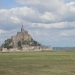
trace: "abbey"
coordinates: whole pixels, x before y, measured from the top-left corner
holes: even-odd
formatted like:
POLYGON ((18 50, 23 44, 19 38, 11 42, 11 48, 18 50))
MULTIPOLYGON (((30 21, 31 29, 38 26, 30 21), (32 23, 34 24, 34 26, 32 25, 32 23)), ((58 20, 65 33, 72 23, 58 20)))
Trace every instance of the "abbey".
POLYGON ((24 31, 23 24, 20 32, 16 32, 18 33, 14 36, 10 36, 12 37, 9 39, 5 40, 1 47, 1 50, 4 52, 8 52, 12 51, 10 52, 17 51, 24 51, 22 52, 27 51, 41 51, 45 50, 43 51, 52 50, 52 47, 50 46, 46 46, 42 45, 38 42, 34 40, 30 34, 25 30, 24 31))
POLYGON ((32 38, 30 34, 28 34, 28 32, 24 30, 23 26, 22 24, 21 32, 17 32, 17 35, 11 37, 14 49, 15 48, 17 48, 18 44, 19 41, 23 41, 28 40, 29 42, 32 38))

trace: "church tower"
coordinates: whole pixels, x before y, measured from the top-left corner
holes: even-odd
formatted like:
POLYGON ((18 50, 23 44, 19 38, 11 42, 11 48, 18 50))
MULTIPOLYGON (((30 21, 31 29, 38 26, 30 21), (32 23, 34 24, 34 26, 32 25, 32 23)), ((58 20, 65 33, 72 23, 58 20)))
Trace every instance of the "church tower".
POLYGON ((21 32, 25 32, 24 27, 23 29, 23 25, 22 24, 21 32))
POLYGON ((24 41, 27 40, 31 40, 32 38, 30 34, 27 34, 29 33, 25 30, 24 29, 22 24, 21 32, 17 32, 17 34, 16 35, 11 37, 13 45, 13 48, 17 48, 18 46, 18 42, 24 40, 24 41))

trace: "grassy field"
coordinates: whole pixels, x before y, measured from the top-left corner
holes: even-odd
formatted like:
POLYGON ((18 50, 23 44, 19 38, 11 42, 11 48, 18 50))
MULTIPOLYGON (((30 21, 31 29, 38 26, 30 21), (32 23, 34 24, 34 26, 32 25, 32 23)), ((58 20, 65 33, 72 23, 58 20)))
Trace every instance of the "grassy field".
POLYGON ((49 52, 34 52, 18 53, 0 53, 0 75, 75 75, 75 51, 51 51, 49 52))

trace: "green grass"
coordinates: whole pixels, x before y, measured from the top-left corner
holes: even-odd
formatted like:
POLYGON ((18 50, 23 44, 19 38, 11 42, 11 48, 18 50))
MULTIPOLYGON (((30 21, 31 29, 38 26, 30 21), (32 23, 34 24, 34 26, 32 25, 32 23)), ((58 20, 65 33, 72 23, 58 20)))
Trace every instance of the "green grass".
POLYGON ((0 53, 0 75, 75 75, 75 51, 51 51, 49 52, 32 52, 16 53, 18 52, 14 53, 0 53))

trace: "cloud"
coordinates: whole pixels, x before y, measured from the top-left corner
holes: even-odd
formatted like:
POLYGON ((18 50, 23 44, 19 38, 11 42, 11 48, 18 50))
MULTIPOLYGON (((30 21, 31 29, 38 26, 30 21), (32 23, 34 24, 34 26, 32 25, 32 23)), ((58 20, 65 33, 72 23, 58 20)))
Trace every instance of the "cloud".
POLYGON ((75 21, 73 22, 69 22, 65 21, 67 22, 61 22, 57 23, 59 22, 55 23, 49 23, 51 24, 42 23, 34 23, 33 22, 32 27, 36 27, 49 29, 62 29, 60 30, 64 29, 62 30, 69 29, 75 29, 75 24, 74 26, 75 22, 75 21))
POLYGON ((0 12, 0 36, 3 36, 0 38, 4 38, 4 39, 8 38, 13 35, 15 35, 20 29, 23 22, 25 29, 29 31, 29 32, 32 36, 35 39, 40 42, 49 45, 47 44, 51 43, 55 45, 54 43, 56 43, 56 44, 64 41, 64 40, 68 42, 70 38, 71 40, 75 36, 74 32, 75 30, 75 2, 65 3, 64 4, 64 0, 35 0, 37 1, 33 0, 16 0, 18 4, 19 3, 24 5, 24 7, 19 7, 8 9, 1 9, 0 12))
POLYGON ((66 12, 66 7, 63 1, 64 0, 35 0, 37 1, 33 0, 16 0, 18 3, 23 4, 32 8, 39 11, 39 12, 43 12, 42 13, 46 11, 50 12, 53 11, 51 12, 55 12, 59 13, 59 11, 61 15, 62 14, 66 12), (60 7, 60 8, 59 9, 59 7, 60 7), (64 12, 63 13, 63 11, 64 11, 64 12))
POLYGON ((75 12, 74 10, 75 8, 74 4, 75 2, 66 3, 65 5, 64 0, 35 0, 37 1, 33 0, 16 0, 18 3, 23 4, 28 7, 33 9, 34 10, 38 11, 42 16, 42 18, 45 18, 44 21, 47 20, 47 22, 52 21, 52 22, 55 21, 55 22, 60 21, 66 21, 64 20, 69 21, 71 21, 69 20, 74 21, 75 18, 73 17, 75 12), (71 7, 71 5, 72 5, 72 6, 71 7), (73 19, 70 19, 71 18, 73 19))
POLYGON ((75 5, 75 2, 71 2, 66 4, 67 6, 71 6, 75 5))
MULTIPOLYGON (((71 8, 69 7, 71 7, 69 3, 67 4, 65 4, 63 0, 46 0, 48 1, 42 0, 35 0, 37 1, 33 0, 16 0, 17 2, 22 4, 26 4, 26 6, 24 7, 18 7, 7 10, 4 9, 0 10, 1 21, 0 19, 1 23, 2 21, 2 20, 7 22, 8 24, 8 21, 11 23, 17 24, 18 22, 18 24, 23 22, 28 23, 38 23, 36 24, 41 23, 50 23, 48 24, 53 23, 57 23, 55 24, 59 23, 64 22, 68 21, 66 22, 74 21, 75 18, 74 15, 75 12, 74 11, 75 7, 71 8), (41 8, 40 10, 39 5, 43 5, 42 9, 44 9, 43 13, 41 13, 41 8), (30 5, 30 7, 27 6, 30 5), (48 7, 49 10, 47 10, 48 7), (34 4, 34 8, 33 6, 34 4), (37 4, 37 8, 36 6, 37 4)), ((71 3, 72 5, 75 3, 71 3)))
POLYGON ((0 30, 0 34, 6 33, 6 31, 2 30, 0 30))

